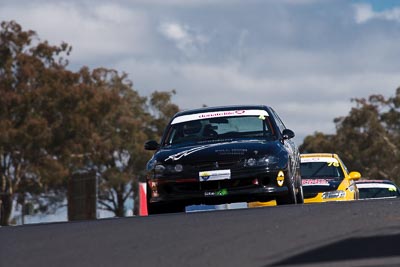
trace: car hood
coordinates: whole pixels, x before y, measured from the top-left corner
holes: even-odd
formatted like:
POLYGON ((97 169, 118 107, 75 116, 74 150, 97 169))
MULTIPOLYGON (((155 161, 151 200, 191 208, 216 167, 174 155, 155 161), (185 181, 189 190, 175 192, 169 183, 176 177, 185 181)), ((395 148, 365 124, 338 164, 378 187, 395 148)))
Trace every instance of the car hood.
POLYGON ((339 186, 343 179, 341 178, 302 178, 303 192, 306 194, 324 192, 337 190, 339 186))
POLYGON ((277 141, 249 140, 236 140, 234 141, 205 144, 191 146, 177 147, 171 148, 165 147, 156 152, 153 159, 163 163, 172 164, 179 163, 183 164, 195 161, 205 161, 236 160, 244 158, 256 157, 260 157, 264 155, 273 155, 278 156, 286 162, 287 160, 287 152, 281 142, 277 141))

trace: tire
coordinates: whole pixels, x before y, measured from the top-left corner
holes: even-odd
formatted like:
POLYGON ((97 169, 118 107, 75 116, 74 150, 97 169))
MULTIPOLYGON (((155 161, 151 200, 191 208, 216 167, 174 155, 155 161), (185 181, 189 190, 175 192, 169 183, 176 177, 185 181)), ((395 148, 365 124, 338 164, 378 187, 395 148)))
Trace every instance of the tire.
POLYGON ((296 200, 297 204, 304 204, 304 197, 303 188, 301 184, 298 189, 298 191, 296 195, 296 200))
POLYGON ((148 186, 147 187, 147 207, 148 215, 156 214, 175 213, 185 212, 185 205, 184 205, 177 203, 151 203, 150 200, 150 193, 149 195, 150 190, 148 186))
POLYGON ((287 184, 288 190, 288 194, 285 196, 281 196, 276 198, 276 202, 278 206, 281 205, 297 204, 297 197, 294 188, 294 184, 293 179, 290 179, 288 183, 287 184))
POLYGON ((185 206, 179 204, 171 203, 166 204, 162 203, 163 204, 157 203, 147 203, 148 215, 159 214, 174 213, 178 213, 185 212, 185 206))

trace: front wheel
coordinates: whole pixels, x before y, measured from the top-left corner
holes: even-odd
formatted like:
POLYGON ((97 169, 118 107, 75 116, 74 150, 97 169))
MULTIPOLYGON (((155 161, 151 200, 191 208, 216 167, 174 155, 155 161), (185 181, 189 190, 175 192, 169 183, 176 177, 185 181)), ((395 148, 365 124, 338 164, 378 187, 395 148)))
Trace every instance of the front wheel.
POLYGON ((147 194, 146 198, 147 202, 147 207, 148 215, 156 214, 175 213, 185 212, 185 205, 184 205, 177 203, 151 203, 150 200, 150 196, 151 192, 149 187, 147 184, 147 194))
POLYGON ((288 187, 288 191, 287 195, 278 197, 277 196, 276 201, 277 205, 284 205, 293 204, 297 204, 297 197, 295 191, 293 179, 290 179, 290 180, 287 186, 288 187))
POLYGON ((150 202, 147 203, 148 215, 156 214, 175 213, 185 212, 185 206, 179 204, 171 203, 166 204, 154 203, 148 203, 150 202))
POLYGON ((296 195, 296 198, 297 204, 303 204, 304 202, 304 197, 303 188, 301 184, 297 190, 298 191, 296 195))

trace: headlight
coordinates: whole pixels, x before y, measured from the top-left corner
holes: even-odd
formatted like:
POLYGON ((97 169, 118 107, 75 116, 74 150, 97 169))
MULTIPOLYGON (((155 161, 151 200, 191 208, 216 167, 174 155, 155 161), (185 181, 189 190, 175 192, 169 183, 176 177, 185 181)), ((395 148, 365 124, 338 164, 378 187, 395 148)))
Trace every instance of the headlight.
POLYGON ((346 196, 346 192, 342 190, 339 190, 335 191, 325 192, 322 194, 322 198, 324 199, 339 198, 344 198, 346 196))
POLYGON ((174 171, 177 172, 181 172, 183 170, 183 166, 180 164, 176 164, 174 167, 174 171))
POLYGON ((279 158, 275 156, 267 156, 260 158, 258 161, 258 165, 265 166, 263 165, 268 165, 275 164, 279 162, 279 158))
POLYGON ((160 165, 155 165, 154 169, 156 173, 161 173, 165 171, 166 167, 164 165, 158 164, 160 165))
POLYGON ((252 158, 250 158, 245 161, 245 166, 251 166, 249 167, 256 166, 257 162, 256 159, 252 158))
POLYGON ((244 165, 245 167, 264 166, 269 166, 275 164, 279 162, 279 158, 275 156, 265 156, 257 159, 255 158, 249 158, 244 161, 244 165))
POLYGON ((173 165, 166 165, 158 164, 156 165, 155 165, 154 169, 156 173, 166 173, 164 172, 175 173, 182 172, 183 170, 183 165, 179 164, 173 165))

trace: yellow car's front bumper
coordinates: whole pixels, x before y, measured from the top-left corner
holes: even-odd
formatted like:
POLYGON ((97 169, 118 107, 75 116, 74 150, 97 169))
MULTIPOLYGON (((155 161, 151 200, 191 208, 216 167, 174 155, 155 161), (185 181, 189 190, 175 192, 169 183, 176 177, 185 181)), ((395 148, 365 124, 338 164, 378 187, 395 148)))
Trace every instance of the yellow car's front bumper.
POLYGON ((305 204, 310 203, 318 203, 331 202, 344 201, 348 201, 355 200, 355 196, 354 192, 345 191, 341 191, 344 192, 338 197, 324 197, 324 193, 325 194, 328 192, 324 192, 318 193, 315 197, 307 198, 305 195, 304 199, 304 202, 305 204))
POLYGON ((270 200, 272 201, 262 202, 250 202, 247 204, 248 208, 254 208, 268 206, 275 206, 277 205, 275 200, 270 200))

